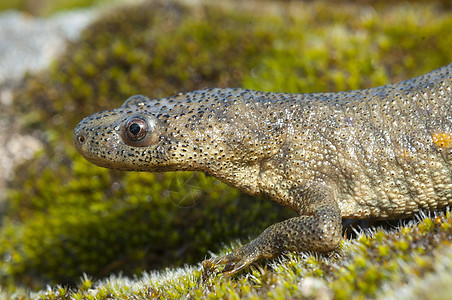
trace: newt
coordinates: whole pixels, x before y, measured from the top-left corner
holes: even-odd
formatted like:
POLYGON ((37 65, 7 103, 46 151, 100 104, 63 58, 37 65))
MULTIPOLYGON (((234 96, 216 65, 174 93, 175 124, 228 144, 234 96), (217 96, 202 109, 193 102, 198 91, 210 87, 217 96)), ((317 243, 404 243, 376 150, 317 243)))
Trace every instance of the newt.
POLYGON ((153 100, 141 95, 131 96, 119 108, 95 113, 82 120, 75 129, 73 137, 76 148, 87 160, 101 167, 131 171, 157 172, 187 170, 202 171, 250 195, 268 198, 295 211, 299 216, 271 225, 255 239, 224 256, 204 260, 203 266, 224 265, 224 275, 233 275, 261 258, 272 258, 286 251, 312 251, 322 253, 334 250, 341 241, 342 218, 363 219, 397 219, 411 215, 421 210, 433 210, 452 206, 452 63, 427 74, 398 83, 368 89, 333 93, 292 94, 255 91, 237 88, 218 88, 180 93, 169 97, 153 100))

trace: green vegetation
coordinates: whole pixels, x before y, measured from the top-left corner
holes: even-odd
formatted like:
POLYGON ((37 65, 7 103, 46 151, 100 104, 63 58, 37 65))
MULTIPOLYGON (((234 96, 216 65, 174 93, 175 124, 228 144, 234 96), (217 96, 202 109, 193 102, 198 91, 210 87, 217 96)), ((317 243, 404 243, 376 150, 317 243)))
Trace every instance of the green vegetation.
POLYGON ((183 298, 196 299, 297 299, 312 298, 359 299, 392 297, 396 299, 447 299, 452 291, 450 284, 452 277, 452 252, 450 236, 452 232, 452 215, 448 213, 432 218, 425 217, 418 226, 406 225, 399 230, 388 232, 379 229, 373 233, 373 237, 361 235, 354 241, 343 241, 339 250, 329 257, 289 254, 264 266, 260 264, 250 268, 247 276, 239 276, 229 279, 220 275, 204 277, 199 267, 164 271, 157 273, 148 273, 132 280, 119 276, 113 276, 106 280, 95 282, 86 277, 82 278, 76 290, 70 290, 57 285, 52 291, 42 292, 36 295, 41 299, 145 299, 153 298, 166 299, 179 299, 183 298))
POLYGON ((45 16, 49 15, 58 11, 71 9, 84 8, 89 7, 95 5, 100 5, 108 3, 113 2, 113 0, 2 0, 0 3, 0 11, 5 10, 11 9, 20 10, 35 16, 45 16))
POLYGON ((26 78, 16 93, 15 110, 22 118, 25 131, 39 136, 46 148, 31 161, 17 169, 7 196, 7 210, 0 221, 0 289, 10 295, 20 287, 38 290, 49 284, 77 284, 84 273, 88 274, 74 290, 61 286, 40 295, 46 299, 106 299, 110 296, 141 299, 149 296, 165 298, 224 296, 231 298, 260 296, 277 297, 301 297, 310 291, 342 298, 378 295, 383 286, 396 287, 407 283, 409 275, 419 278, 438 271, 440 259, 450 273, 452 257, 450 249, 451 216, 423 220, 419 226, 409 226, 391 233, 377 231, 371 238, 362 236, 355 241, 344 241, 340 249, 328 258, 293 254, 230 279, 212 275, 202 282, 200 268, 174 269, 130 279, 120 276, 102 281, 96 280, 118 273, 128 276, 144 271, 197 263, 211 250, 217 253, 237 238, 244 242, 270 224, 289 216, 287 210, 265 200, 251 198, 209 177, 196 173, 170 173, 166 174, 126 173, 99 168, 85 161, 72 147, 72 129, 84 116, 97 111, 118 106, 131 95, 140 93, 155 99, 178 91, 227 86, 293 92, 333 91, 374 86, 419 75, 452 61, 451 12, 431 3, 403 4, 379 3, 374 6, 319 3, 280 4, 280 10, 273 10, 262 4, 250 9, 206 5, 186 6, 172 2, 154 1, 109 10, 84 32, 80 41, 68 46, 67 52, 46 71, 26 78))

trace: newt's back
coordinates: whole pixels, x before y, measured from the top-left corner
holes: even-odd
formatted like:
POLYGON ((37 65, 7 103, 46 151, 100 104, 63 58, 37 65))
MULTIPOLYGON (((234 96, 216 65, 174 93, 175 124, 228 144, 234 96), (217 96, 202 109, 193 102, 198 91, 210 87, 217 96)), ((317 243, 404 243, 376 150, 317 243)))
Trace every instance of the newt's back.
POLYGON ((263 164, 260 182, 264 190, 268 190, 279 199, 290 199, 288 191, 299 182, 303 185, 309 185, 317 183, 333 186, 336 190, 342 217, 356 218, 396 218, 414 213, 423 208, 433 209, 452 204, 452 64, 428 74, 396 84, 371 89, 339 93, 325 93, 305 95, 297 95, 295 101, 278 101, 281 105, 272 107, 275 112, 284 110, 288 113, 285 143, 277 154, 263 164))

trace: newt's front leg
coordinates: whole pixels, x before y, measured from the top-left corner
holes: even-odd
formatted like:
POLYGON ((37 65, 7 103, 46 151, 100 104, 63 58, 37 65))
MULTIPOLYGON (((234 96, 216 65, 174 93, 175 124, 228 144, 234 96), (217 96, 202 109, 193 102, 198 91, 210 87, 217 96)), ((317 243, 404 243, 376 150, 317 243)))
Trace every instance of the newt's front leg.
POLYGON ((210 259, 203 261, 203 268, 210 268, 216 265, 225 265, 222 273, 227 276, 235 274, 254 262, 262 258, 271 258, 279 255, 285 251, 304 251, 327 252, 336 248, 341 240, 341 234, 342 228, 340 210, 336 200, 331 193, 323 189, 315 188, 310 188, 304 191, 294 190, 295 196, 300 200, 299 210, 300 216, 296 217, 271 225, 256 238, 249 243, 236 249, 230 254, 220 257, 210 259))

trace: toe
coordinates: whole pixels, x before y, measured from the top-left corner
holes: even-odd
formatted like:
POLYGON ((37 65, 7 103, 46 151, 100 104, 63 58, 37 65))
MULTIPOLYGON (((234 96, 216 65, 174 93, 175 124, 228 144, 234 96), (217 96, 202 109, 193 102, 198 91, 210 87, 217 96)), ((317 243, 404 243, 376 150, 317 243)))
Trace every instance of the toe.
POLYGON ((221 272, 224 276, 230 276, 235 274, 239 272, 245 268, 258 259, 262 257, 256 249, 248 244, 244 246, 237 249, 228 255, 214 258, 203 261, 202 265, 205 270, 212 270, 218 265, 226 265, 221 272))

